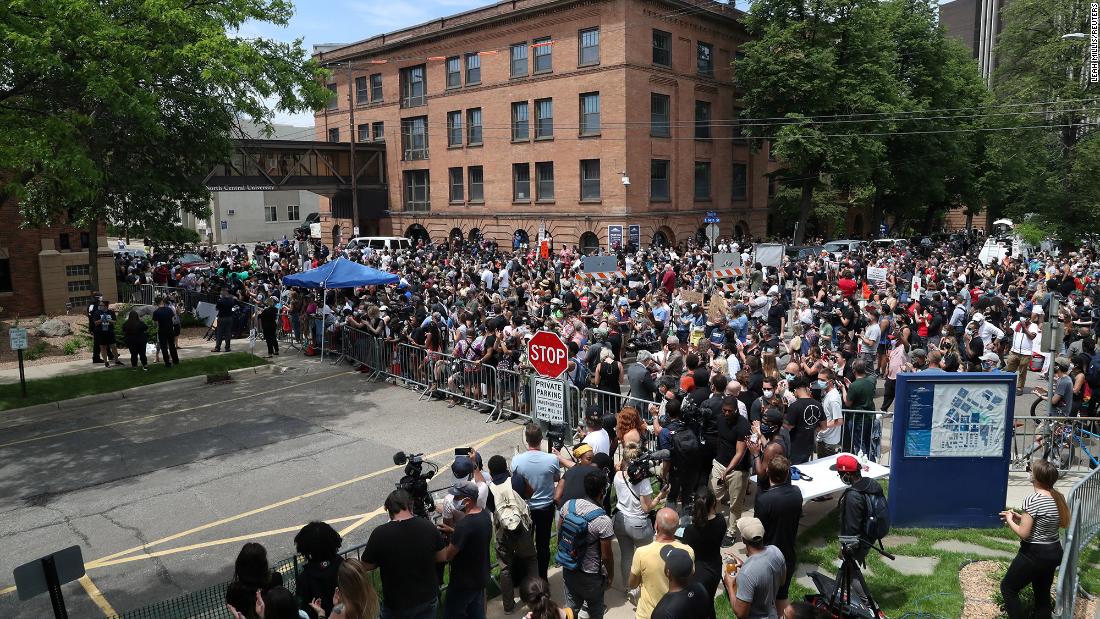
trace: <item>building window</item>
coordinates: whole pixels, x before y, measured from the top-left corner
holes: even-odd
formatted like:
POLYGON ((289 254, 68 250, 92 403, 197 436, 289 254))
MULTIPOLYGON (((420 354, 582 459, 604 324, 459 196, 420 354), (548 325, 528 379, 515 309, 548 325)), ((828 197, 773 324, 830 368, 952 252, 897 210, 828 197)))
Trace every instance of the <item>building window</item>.
POLYGON ((694 198, 697 200, 709 200, 711 197, 711 166, 710 162, 696 162, 694 174, 694 198))
POLYGON ((595 159, 580 161, 580 178, 581 200, 599 200, 601 196, 600 183, 600 160, 595 159))
POLYGON ((484 187, 483 166, 469 166, 468 171, 469 202, 484 202, 484 187))
POLYGON ((298 221, 300 218, 300 205, 287 205, 287 221, 298 221))
POLYGON ((71 246, 70 237, 68 233, 61 233, 59 236, 59 249, 63 251, 67 250, 71 250, 71 246))
POLYGON ((554 200, 554 171, 553 162, 538 162, 535 164, 536 174, 536 200, 554 200))
POLYGON ((339 108, 338 99, 338 91, 336 83, 331 83, 326 85, 331 94, 330 95, 327 108, 329 110, 335 110, 339 108))
POLYGON ((593 28, 580 31, 579 36, 579 53, 578 66, 584 66, 598 64, 600 60, 599 37, 599 28, 593 28))
POLYGON ((370 98, 372 103, 378 103, 383 101, 383 97, 382 74, 372 74, 370 77, 370 98))
POLYGON ((90 234, 86 231, 80 232, 80 249, 88 249, 90 244, 90 234))
POLYGON ((366 123, 358 125, 357 130, 357 141, 361 143, 367 142, 371 142, 371 127, 369 123, 366 123))
POLYGON ((476 53, 470 53, 465 55, 465 66, 466 74, 465 81, 466 85, 478 84, 481 80, 480 56, 476 53))
POLYGON ((711 138, 711 106, 710 102, 696 100, 695 103, 695 139, 707 139, 711 138))
POLYGON ((422 160, 428 158, 427 116, 402 119, 402 148, 404 160, 422 160))
POLYGON ((467 141, 468 145, 478 145, 482 144, 483 131, 482 130, 482 108, 472 108, 467 111, 467 133, 468 131, 467 141))
POLYGON ((81 292, 91 290, 91 285, 90 280, 76 280, 67 282, 67 289, 69 293, 81 292))
POLYGON ((670 137, 670 96, 656 93, 651 93, 651 136, 656 137, 670 137))
POLYGON ((460 167, 449 168, 449 201, 453 203, 457 202, 459 203, 464 201, 463 169, 460 167))
POLYGON ((529 136, 529 107, 527 101, 512 103, 512 141, 528 140, 529 136))
POLYGON ((272 205, 270 206, 264 205, 264 222, 278 222, 277 212, 278 210, 277 206, 272 205))
POLYGON ((581 116, 580 131, 580 135, 591 135, 600 133, 600 97, 599 93, 585 93, 580 95, 580 118, 581 116))
POLYGON ((328 141, 336 143, 340 142, 340 132, 339 128, 330 128, 328 131, 328 141))
POLYGON ((650 191, 650 196, 651 200, 670 200, 670 195, 669 188, 670 160, 654 159, 651 162, 650 191))
POLYGON ((384 122, 382 121, 372 123, 372 128, 373 140, 377 142, 385 142, 384 122))
POLYGON ((0 258, 0 292, 13 292, 13 285, 9 258, 0 258))
POLYGON ((369 94, 367 84, 367 77, 355 77, 356 104, 366 104, 369 100, 369 94))
POLYGON ((747 165, 744 163, 738 163, 734 162, 732 167, 731 182, 731 198, 737 200, 741 200, 747 198, 747 184, 748 180, 747 171, 747 165))
POLYGON ((652 32, 652 63, 667 67, 671 67, 671 49, 672 39, 670 33, 654 29, 652 32))
POLYGON ((737 82, 736 77, 737 71, 737 67, 738 63, 742 61, 745 56, 743 52, 739 51, 734 51, 733 74, 733 81, 736 85, 737 82))
POLYGON ((404 172, 405 188, 405 211, 430 211, 429 170, 409 170, 404 172))
POLYGON ((459 56, 447 57, 445 62, 446 80, 446 88, 450 89, 457 88, 462 86, 462 73, 461 60, 459 56))
POLYGON ((66 275, 68 277, 73 277, 86 276, 90 274, 90 267, 86 264, 81 265, 69 265, 65 267, 66 275))
POLYGON ((401 108, 407 108, 425 105, 426 101, 426 86, 425 65, 417 65, 417 66, 405 68, 400 70, 401 94, 401 108))
POLYGON ((528 57, 528 48, 526 42, 511 45, 510 50, 510 77, 519 77, 526 76, 528 72, 528 67, 527 63, 528 57))
POLYGON ((697 70, 700 75, 710 77, 714 77, 713 50, 713 45, 702 42, 697 42, 697 70))
POLYGON ((513 200, 517 202, 527 202, 531 200, 530 185, 530 166, 526 163, 520 163, 518 164, 513 164, 513 200))
POLYGON ((553 43, 549 37, 539 39, 535 39, 531 45, 534 51, 533 72, 538 73, 550 72, 552 69, 552 47, 553 43))
POLYGON ((543 138, 553 138, 553 103, 552 99, 535 100, 536 114, 536 139, 543 138))
POLYGON ((447 113, 447 123, 448 147, 462 146, 462 134, 463 130, 462 123, 462 115, 461 111, 452 111, 447 113))

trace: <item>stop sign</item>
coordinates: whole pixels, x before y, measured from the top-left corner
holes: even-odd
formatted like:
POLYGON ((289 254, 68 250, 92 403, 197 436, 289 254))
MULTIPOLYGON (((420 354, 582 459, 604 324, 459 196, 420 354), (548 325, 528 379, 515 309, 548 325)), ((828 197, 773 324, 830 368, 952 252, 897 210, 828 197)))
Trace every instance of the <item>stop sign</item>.
POLYGON ((533 337, 528 344, 527 350, 530 363, 539 374, 546 377, 555 378, 561 375, 568 367, 568 348, 558 335, 547 331, 539 331, 533 337))

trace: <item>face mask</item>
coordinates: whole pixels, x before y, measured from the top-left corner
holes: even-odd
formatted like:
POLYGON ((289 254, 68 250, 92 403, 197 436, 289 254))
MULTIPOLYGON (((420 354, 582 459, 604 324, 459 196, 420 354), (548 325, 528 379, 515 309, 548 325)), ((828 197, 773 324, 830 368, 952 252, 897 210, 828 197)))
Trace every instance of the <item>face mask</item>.
POLYGON ((766 398, 771 398, 774 394, 774 390, 763 390, 763 397, 766 398))
POLYGON ((818 380, 814 382, 814 387, 818 389, 825 389, 826 387, 826 381, 820 380, 818 380))
POLYGON ((787 381, 791 381, 795 379, 795 375, 791 373, 786 372, 784 373, 784 377, 787 381))

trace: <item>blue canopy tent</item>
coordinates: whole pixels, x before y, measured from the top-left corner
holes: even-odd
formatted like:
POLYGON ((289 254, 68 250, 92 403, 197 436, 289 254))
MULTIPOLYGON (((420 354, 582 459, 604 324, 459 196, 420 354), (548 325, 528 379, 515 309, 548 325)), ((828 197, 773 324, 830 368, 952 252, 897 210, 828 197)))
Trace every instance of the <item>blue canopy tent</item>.
MULTIPOLYGON (((398 284, 400 279, 397 275, 378 270, 340 257, 315 269, 283 277, 282 281, 285 286, 322 289, 322 321, 324 321, 323 309, 325 305, 325 297, 328 289, 352 288, 359 286, 398 284)), ((322 322, 321 360, 324 358, 324 350, 325 328, 322 322)))

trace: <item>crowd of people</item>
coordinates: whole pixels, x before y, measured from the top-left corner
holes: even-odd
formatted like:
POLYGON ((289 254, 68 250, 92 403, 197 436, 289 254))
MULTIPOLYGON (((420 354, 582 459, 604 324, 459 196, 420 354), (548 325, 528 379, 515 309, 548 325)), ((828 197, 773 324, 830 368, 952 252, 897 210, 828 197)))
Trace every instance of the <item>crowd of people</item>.
MULTIPOLYGON (((811 253, 769 267, 754 261, 750 247, 724 241, 714 251, 742 254, 746 275, 736 280, 714 279, 712 249, 692 244, 617 252, 618 274, 606 280, 586 277, 577 247, 502 248, 491 242, 434 244, 421 241, 410 251, 376 251, 282 242, 203 253, 209 264, 203 271, 167 260, 119 265, 132 281, 165 282, 184 290, 220 291, 218 346, 230 349, 234 303, 267 310, 262 329, 271 354, 277 354, 276 321, 294 340, 345 342, 358 336, 422 351, 416 366, 399 369, 419 385, 442 385, 441 396, 477 409, 494 389, 516 401, 513 410, 529 411, 526 392, 516 384, 486 385, 477 373, 487 367, 521 374, 529 367, 524 344, 539 329, 558 333, 570 348, 566 381, 613 396, 586 407, 574 446, 546 452, 544 431, 534 423, 525 430, 529 449, 508 462, 500 456, 455 461, 455 484, 443 505, 439 528, 411 515, 410 498, 398 490, 385 502, 392 521, 375 530, 360 562, 338 561, 326 550, 317 571, 366 583, 362 573, 382 568, 381 617, 434 617, 440 563, 453 566, 443 611, 446 617, 483 617, 490 545, 495 543, 505 610, 513 610, 516 587, 534 617, 603 616, 605 588, 618 585, 636 605, 638 618, 681 616, 725 589, 738 617, 814 616, 788 600, 803 496, 790 482, 792 468, 818 458, 840 455, 835 464, 855 492, 882 494, 878 484, 859 478, 860 461, 880 458, 881 414, 891 409, 899 372, 1017 372, 1017 395, 1023 394, 1027 374, 1043 364, 1039 352, 1043 323, 1060 322, 1065 336, 1054 356, 1054 390, 1035 389, 1059 416, 1095 416, 1100 376, 1096 339, 1100 316, 1100 260, 1091 249, 981 263, 974 243, 811 253), (399 285, 314 292, 284 288, 280 277, 341 256, 401 276, 399 285), (551 531, 558 526, 557 564, 562 566, 566 593, 560 609, 547 592, 551 531), (723 566, 722 550, 744 541, 748 557, 735 576, 723 566), (668 457, 654 467, 648 459, 654 449, 667 450, 668 457), (757 478, 755 495, 746 492, 752 475, 757 478)), ((311 616, 373 617, 371 596, 342 590, 339 601, 318 588, 318 603, 298 585, 299 610, 311 616)), ((860 501, 851 501, 842 511, 854 510, 846 534, 858 537, 860 501)))

